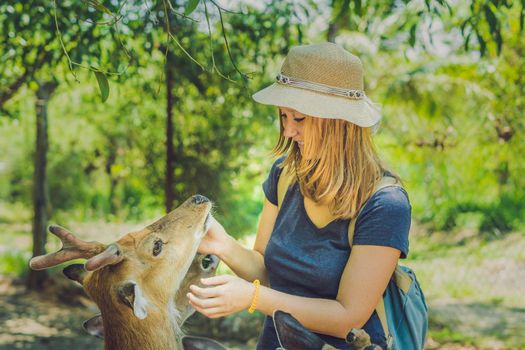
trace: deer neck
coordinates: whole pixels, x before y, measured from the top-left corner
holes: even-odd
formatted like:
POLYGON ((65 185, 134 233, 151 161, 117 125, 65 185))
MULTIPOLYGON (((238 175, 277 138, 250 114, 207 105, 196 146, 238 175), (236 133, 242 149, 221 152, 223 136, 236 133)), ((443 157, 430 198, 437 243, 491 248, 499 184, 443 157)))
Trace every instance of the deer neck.
POLYGON ((106 315, 102 314, 104 322, 104 341, 106 350, 115 349, 138 350, 180 350, 179 341, 180 329, 177 322, 177 317, 174 305, 168 305, 166 312, 151 312, 145 319, 141 320, 137 318, 130 312, 119 312, 106 315))

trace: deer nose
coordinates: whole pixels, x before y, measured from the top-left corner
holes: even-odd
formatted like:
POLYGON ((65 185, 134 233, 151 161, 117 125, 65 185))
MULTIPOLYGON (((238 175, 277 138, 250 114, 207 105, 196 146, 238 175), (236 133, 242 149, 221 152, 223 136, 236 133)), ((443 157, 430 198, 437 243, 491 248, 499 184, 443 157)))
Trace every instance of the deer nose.
POLYGON ((210 257, 213 268, 216 268, 218 265, 220 261, 220 260, 217 256, 213 255, 209 255, 209 257, 210 257))
POLYGON ((192 203, 195 204, 200 204, 211 201, 206 197, 198 194, 192 197, 192 203))

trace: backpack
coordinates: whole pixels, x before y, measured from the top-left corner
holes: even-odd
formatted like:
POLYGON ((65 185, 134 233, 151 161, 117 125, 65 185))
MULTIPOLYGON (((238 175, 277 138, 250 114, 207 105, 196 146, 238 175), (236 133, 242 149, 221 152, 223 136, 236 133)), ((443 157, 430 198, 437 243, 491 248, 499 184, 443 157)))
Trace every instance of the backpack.
MULTIPOLYGON (((424 295, 415 274, 410 268, 397 264, 392 277, 393 283, 389 283, 378 305, 375 310, 381 322, 382 327, 387 340, 387 350, 419 350, 423 349, 428 329, 428 309, 424 295)), ((283 168, 277 184, 278 208, 280 208, 286 193, 294 178, 294 174, 283 168)), ((375 188, 370 198, 378 191, 384 188, 392 186, 402 187, 394 177, 385 176, 375 188)), ((348 238, 350 247, 352 247, 355 225, 359 213, 350 222, 348 230, 348 238)))

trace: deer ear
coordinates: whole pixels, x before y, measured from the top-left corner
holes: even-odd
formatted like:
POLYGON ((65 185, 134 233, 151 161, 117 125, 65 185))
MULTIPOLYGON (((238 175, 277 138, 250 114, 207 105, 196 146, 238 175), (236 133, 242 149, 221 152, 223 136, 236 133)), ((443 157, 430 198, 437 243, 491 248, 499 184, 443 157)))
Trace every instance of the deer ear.
POLYGON ((102 316, 99 314, 83 322, 83 327, 89 334, 97 337, 103 339, 104 337, 104 329, 102 316))
POLYGON ((191 336, 184 336, 182 339, 183 350, 226 350, 226 348, 222 345, 216 341, 206 338, 191 336))
POLYGON ((336 349, 325 343, 321 338, 320 338, 306 328, 290 314, 279 310, 276 310, 273 315, 273 320, 281 348, 286 349, 318 350, 323 350, 336 349))
POLYGON ((83 285, 84 280, 88 273, 85 269, 83 264, 73 264, 68 266, 63 269, 63 273, 66 277, 83 285))
POLYGON ((141 289, 137 283, 133 281, 129 281, 121 285, 117 290, 118 296, 121 302, 122 302, 131 308, 137 318, 142 319, 146 318, 147 314, 147 301, 142 292, 141 289))

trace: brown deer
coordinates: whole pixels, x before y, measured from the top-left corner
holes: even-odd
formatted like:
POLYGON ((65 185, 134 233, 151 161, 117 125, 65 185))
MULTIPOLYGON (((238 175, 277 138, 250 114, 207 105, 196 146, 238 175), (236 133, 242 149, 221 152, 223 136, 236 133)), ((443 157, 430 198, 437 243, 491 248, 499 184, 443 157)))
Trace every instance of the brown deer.
MULTIPOLYGON (((175 295, 175 305, 179 318, 179 325, 182 325, 195 311, 190 304, 186 295, 190 290, 189 285, 199 285, 203 287, 200 281, 201 278, 205 278, 214 276, 220 259, 213 255, 208 255, 196 254, 191 265, 175 295)), ((90 334, 99 338, 104 338, 104 331, 102 315, 98 314, 83 323, 83 328, 90 334)))
POLYGON ((43 256, 35 257, 29 262, 32 269, 45 269, 70 260, 81 258, 87 259, 86 263, 69 265, 64 270, 65 275, 81 284, 100 309, 103 323, 105 349, 177 350, 181 348, 181 336, 180 325, 185 312, 175 305, 181 300, 177 293, 196 254, 197 247, 208 228, 212 204, 205 196, 195 195, 167 215, 140 231, 128 233, 116 242, 106 246, 97 242, 85 242, 77 238, 73 234, 58 226, 52 226, 48 229, 62 240, 63 246, 59 251, 43 256))

